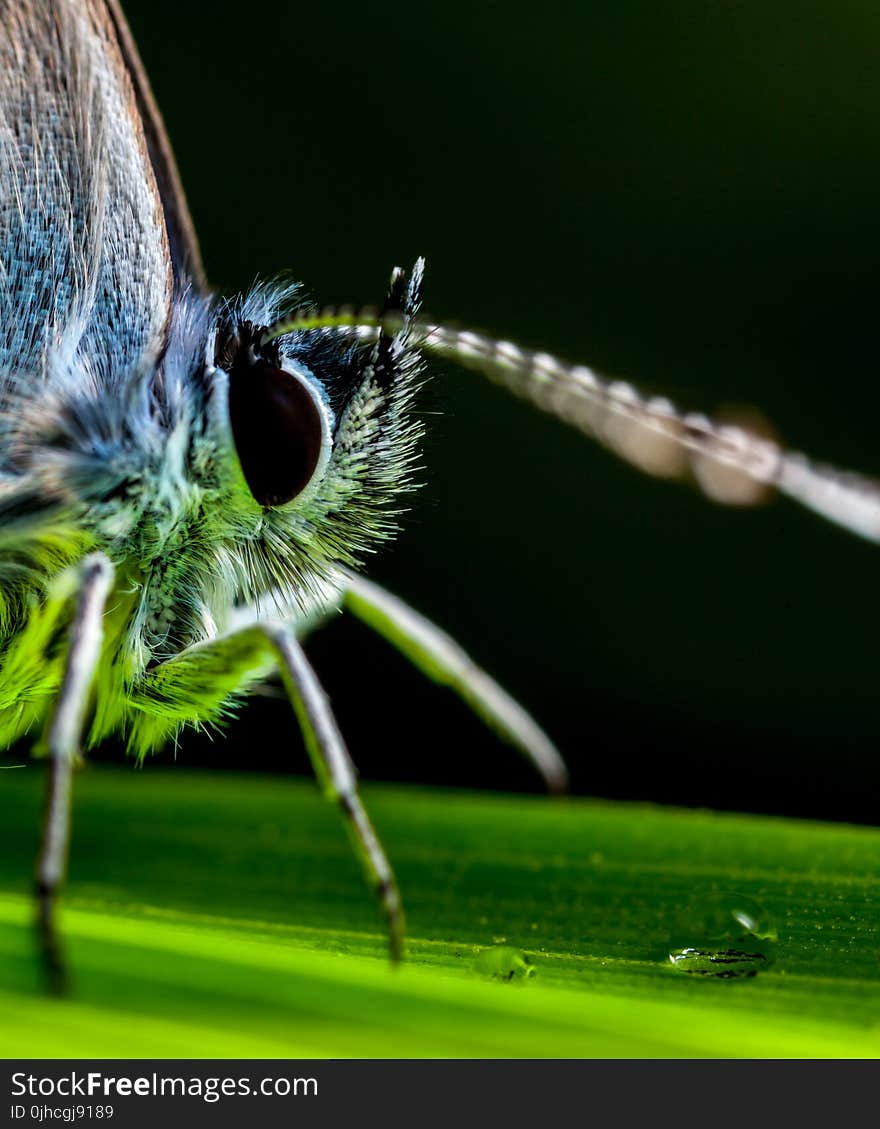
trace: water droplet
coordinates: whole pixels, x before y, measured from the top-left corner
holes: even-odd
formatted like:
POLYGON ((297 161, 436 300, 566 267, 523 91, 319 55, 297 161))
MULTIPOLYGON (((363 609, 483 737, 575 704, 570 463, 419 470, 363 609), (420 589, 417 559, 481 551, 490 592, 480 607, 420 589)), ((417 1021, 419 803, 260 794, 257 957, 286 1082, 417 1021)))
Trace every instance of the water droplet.
POLYGON ((476 970, 486 978, 504 981, 524 980, 535 976, 535 969, 528 957, 521 951, 511 946, 503 945, 485 949, 478 954, 475 963, 476 970))
POLYGON ((693 903, 681 917, 670 945, 668 959, 677 970, 687 974, 722 979, 751 977, 772 964, 778 933, 770 916, 754 899, 735 893, 716 893, 704 897, 693 903))
POLYGON ((724 949, 708 949, 685 948, 670 951, 669 958, 674 967, 679 971, 692 975, 698 975, 723 979, 730 979, 754 976, 770 963, 765 955, 759 952, 750 952, 736 948, 724 949))

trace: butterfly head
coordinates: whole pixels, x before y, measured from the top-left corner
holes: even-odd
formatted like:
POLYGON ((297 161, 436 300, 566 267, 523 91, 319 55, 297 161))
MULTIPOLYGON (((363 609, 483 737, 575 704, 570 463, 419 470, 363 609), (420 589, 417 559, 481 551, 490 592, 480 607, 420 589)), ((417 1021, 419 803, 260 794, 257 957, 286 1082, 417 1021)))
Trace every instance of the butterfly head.
POLYGON ((410 340, 410 324, 419 304, 423 266, 420 261, 408 277, 398 269, 393 273, 384 308, 396 316, 397 329, 366 334, 327 328, 272 336, 269 329, 296 299, 296 291, 267 285, 221 307, 209 344, 209 363, 206 370, 215 435, 219 435, 215 464, 219 464, 222 521, 234 528, 222 539, 224 563, 236 569, 238 585, 248 596, 278 585, 308 586, 311 577, 323 582, 337 565, 350 566, 395 532, 403 496, 413 487, 412 474, 422 428, 412 413, 412 402, 421 382, 421 353, 410 340))

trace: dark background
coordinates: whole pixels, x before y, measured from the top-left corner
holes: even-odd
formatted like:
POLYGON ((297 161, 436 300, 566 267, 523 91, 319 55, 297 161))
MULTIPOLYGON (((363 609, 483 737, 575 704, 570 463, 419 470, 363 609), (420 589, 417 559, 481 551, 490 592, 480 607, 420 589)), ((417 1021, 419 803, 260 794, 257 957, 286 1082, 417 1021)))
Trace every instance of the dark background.
MULTIPOLYGON (((393 264, 428 256, 427 308, 435 317, 456 319, 663 390, 687 407, 706 411, 731 402, 759 404, 791 446, 865 472, 878 472, 877 277, 880 260, 880 11, 872 3, 603 1, 591 3, 293 4, 129 0, 125 6, 172 137, 213 283, 226 292, 288 268, 323 302, 375 302, 393 264)), ((422 492, 397 545, 377 558, 369 572, 448 628, 539 717, 571 762, 576 791, 595 795, 875 822, 879 736, 876 592, 880 551, 784 501, 745 513, 717 508, 689 489, 650 480, 471 375, 435 363, 422 492)), ((310 649, 364 777, 501 788, 534 788, 531 773, 448 694, 426 683, 358 624, 340 621, 311 640, 310 649)), ((186 739, 177 753, 178 762, 307 771, 295 725, 283 700, 257 699, 222 740, 186 739)))

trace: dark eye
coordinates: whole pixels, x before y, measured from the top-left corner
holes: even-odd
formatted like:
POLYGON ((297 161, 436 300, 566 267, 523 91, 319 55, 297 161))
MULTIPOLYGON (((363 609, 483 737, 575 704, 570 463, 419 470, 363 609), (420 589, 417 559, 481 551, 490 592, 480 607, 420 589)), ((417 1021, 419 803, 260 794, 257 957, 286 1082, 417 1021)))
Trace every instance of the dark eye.
POLYGON ((279 506, 297 497, 310 483, 321 461, 325 448, 330 442, 325 415, 315 395, 303 380, 279 367, 258 360, 231 366, 229 392, 229 415, 238 458, 247 484, 256 501, 265 507, 279 506))

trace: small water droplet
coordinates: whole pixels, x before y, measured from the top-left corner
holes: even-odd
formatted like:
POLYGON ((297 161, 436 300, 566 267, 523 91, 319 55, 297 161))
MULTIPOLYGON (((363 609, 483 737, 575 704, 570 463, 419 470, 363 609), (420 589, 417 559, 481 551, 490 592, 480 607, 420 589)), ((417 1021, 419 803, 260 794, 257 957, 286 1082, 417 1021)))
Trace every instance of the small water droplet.
POLYGON ((485 949, 478 954, 474 965, 480 974, 490 979, 505 981, 523 980, 535 976, 535 969, 528 957, 521 951, 511 946, 503 945, 485 949))
POLYGON ((721 979, 730 979, 755 976, 760 969, 766 967, 771 962, 761 953, 735 949, 706 949, 685 948, 677 950, 671 950, 669 954, 670 961, 677 970, 692 975, 699 975, 721 979))
POLYGON ((681 917, 670 945, 668 959, 677 970, 687 974, 722 979, 752 977, 772 964, 778 933, 770 916, 754 899, 735 893, 715 893, 695 901, 681 917))

